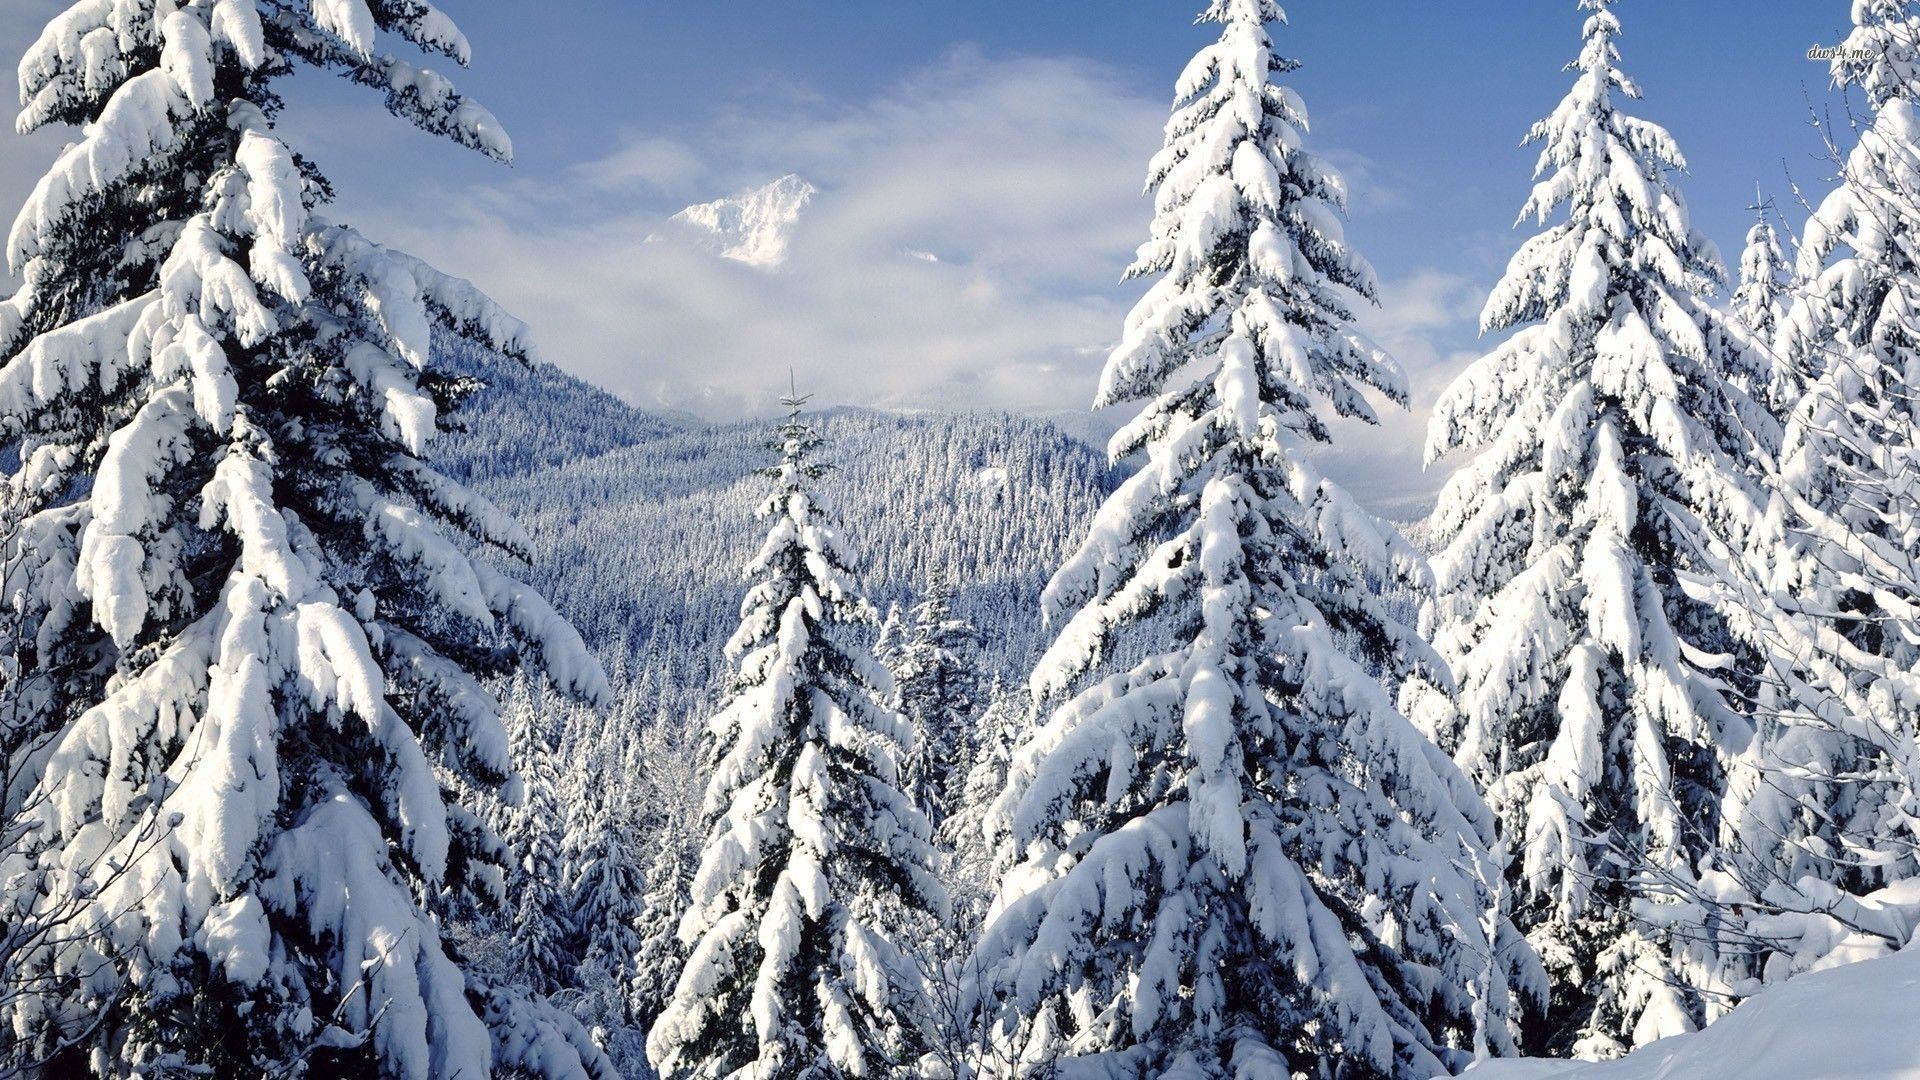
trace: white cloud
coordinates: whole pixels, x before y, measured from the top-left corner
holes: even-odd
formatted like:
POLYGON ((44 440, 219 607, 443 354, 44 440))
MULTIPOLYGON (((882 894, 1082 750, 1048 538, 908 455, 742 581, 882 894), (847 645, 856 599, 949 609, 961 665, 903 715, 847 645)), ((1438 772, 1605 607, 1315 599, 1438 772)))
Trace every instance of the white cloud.
POLYGON ((706 164, 691 147, 672 139, 627 136, 618 150, 603 158, 576 166, 571 170, 572 176, 596 191, 618 194, 661 194, 679 196, 694 192, 707 175, 706 164))
POLYGON ((1128 91, 1110 71, 1073 60, 995 60, 961 52, 872 101, 838 109, 799 98, 729 115, 690 142, 628 138, 601 158, 568 171, 575 182, 536 191, 523 179, 454 195, 354 208, 346 215, 453 272, 469 274, 532 323, 549 358, 634 400, 719 414, 765 410, 791 365, 821 400, 886 406, 1085 408, 1105 346, 1118 332, 1129 292, 1114 285, 1151 217, 1139 178, 1164 120, 1164 103, 1128 91), (795 231, 786 271, 771 276, 676 245, 642 243, 677 206, 648 195, 700 179, 703 199, 795 171, 823 189, 795 231))
POLYGON ((1403 280, 1382 281, 1380 307, 1361 312, 1358 326, 1397 359, 1408 376, 1410 403, 1408 410, 1384 403, 1377 408, 1381 422, 1377 428, 1357 422, 1336 423, 1332 445, 1320 457, 1328 473, 1381 512, 1402 520, 1423 513, 1445 479, 1446 469, 1422 470, 1427 423, 1440 392, 1483 350, 1477 340, 1478 315, 1485 296, 1485 287, 1463 275, 1426 268, 1403 280))
MULTIPOLYGON (((288 113, 297 140, 323 164, 366 153, 369 139, 411 174, 373 191, 346 184, 334 215, 479 283, 531 322, 548 358, 639 403, 727 416, 768 411, 791 366, 820 402, 949 409, 992 407, 1064 413, 1091 432, 1112 424, 1085 414, 1100 365, 1138 288, 1115 283, 1147 229, 1152 210, 1140 187, 1147 158, 1158 148, 1167 102, 1089 61, 1037 58, 994 59, 963 50, 868 101, 835 105, 799 90, 762 89, 700 129, 671 135, 624 133, 588 162, 527 164, 513 174, 453 166, 480 184, 452 190, 439 180, 445 160, 407 156, 424 138, 398 122, 366 124, 368 101, 325 98, 288 113), (795 171, 823 189, 794 233, 787 269, 772 275, 674 243, 644 243, 680 207, 766 182, 795 171)), ((1408 368, 1415 408, 1382 407, 1382 429, 1340 424, 1325 465, 1358 493, 1385 507, 1417 506, 1440 481, 1418 471, 1426 417, 1439 390, 1472 354, 1480 288, 1468 278, 1433 270, 1383 282, 1383 308, 1363 311, 1360 324, 1408 368)), ((0 140, 0 205, 18 205, 69 132, 0 140)), ((1359 214, 1401 199, 1363 157, 1320 147, 1347 175, 1359 214)), ((0 2, 0 41, 26 41, 62 0, 0 2)))
POLYGON ((1349 209, 1360 213, 1402 208, 1408 201, 1399 190, 1382 177, 1380 168, 1373 160, 1356 152, 1338 148, 1316 148, 1315 151, 1336 169, 1347 186, 1349 209))

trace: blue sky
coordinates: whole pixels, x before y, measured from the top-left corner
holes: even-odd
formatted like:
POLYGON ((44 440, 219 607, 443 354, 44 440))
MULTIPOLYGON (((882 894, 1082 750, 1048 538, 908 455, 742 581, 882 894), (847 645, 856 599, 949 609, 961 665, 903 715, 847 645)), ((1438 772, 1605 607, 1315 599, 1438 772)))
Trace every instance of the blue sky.
MULTIPOLYGON (((916 408, 1084 409, 1102 356, 1138 287, 1115 284, 1150 215, 1139 186, 1178 72, 1210 32, 1191 23, 1198 0, 977 0, 971 3, 553 0, 538 7, 487 0, 443 0, 474 42, 476 65, 458 80, 502 118, 518 145, 515 168, 501 169, 383 117, 370 94, 313 74, 295 80, 286 122, 343 193, 334 214, 485 286, 533 323, 550 359, 640 403, 724 415, 762 410, 790 364, 828 401, 916 408), (767 274, 646 240, 672 211, 792 172, 821 186, 786 273, 767 274)), ((1344 168, 1355 191, 1349 235, 1379 269, 1386 295, 1364 321, 1414 375, 1416 411, 1337 463, 1387 503, 1430 490, 1414 459, 1423 404, 1480 347, 1473 325, 1481 299, 1524 234, 1510 228, 1529 187, 1533 155, 1517 141, 1564 93, 1582 19, 1572 0, 1294 0, 1278 45, 1307 66, 1290 79, 1313 111, 1315 147, 1344 168)), ((1647 90, 1639 112, 1670 127, 1692 165, 1684 187, 1698 224, 1735 259, 1757 180, 1785 199, 1788 172, 1816 197, 1830 172, 1809 115, 1836 102, 1806 48, 1843 36, 1848 0, 1622 0, 1624 66, 1647 90)), ((58 145, 58 135, 25 140, 0 135, 0 203, 14 206, 58 145)), ((4 0, 0 47, 16 55, 58 0, 4 0)))

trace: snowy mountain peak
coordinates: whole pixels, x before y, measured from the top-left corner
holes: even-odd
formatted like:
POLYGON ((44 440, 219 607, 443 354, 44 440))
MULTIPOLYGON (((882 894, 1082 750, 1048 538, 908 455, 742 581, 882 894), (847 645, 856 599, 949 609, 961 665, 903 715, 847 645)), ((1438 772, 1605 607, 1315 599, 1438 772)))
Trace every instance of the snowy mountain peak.
POLYGON ((668 220, 676 233, 722 256, 761 269, 775 269, 785 261, 792 231, 817 189, 798 175, 788 174, 762 187, 717 200, 687 207, 668 220))

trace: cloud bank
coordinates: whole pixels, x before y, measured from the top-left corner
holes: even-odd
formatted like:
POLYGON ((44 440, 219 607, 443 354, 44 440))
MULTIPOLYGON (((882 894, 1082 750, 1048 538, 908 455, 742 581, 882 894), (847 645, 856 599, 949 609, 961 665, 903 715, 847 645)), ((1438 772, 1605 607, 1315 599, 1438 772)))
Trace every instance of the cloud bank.
MULTIPOLYGON (((1141 184, 1146 161, 1159 146, 1168 103, 1090 61, 1052 58, 997 59, 964 50, 866 102, 832 105, 797 94, 735 107, 690 136, 627 135, 597 158, 571 167, 559 182, 514 180, 382 211, 374 230, 476 279, 533 323, 548 358, 642 405, 722 417, 768 413, 792 370, 818 401, 884 407, 1082 413, 1090 403, 1101 364, 1141 286, 1117 283, 1152 218, 1141 184), (766 183, 792 171, 821 188, 793 233, 786 265, 770 274, 686 244, 647 242, 680 207, 766 183)), ((1440 482, 1419 468, 1426 413, 1438 391, 1472 354, 1481 287, 1458 274, 1427 270, 1383 282, 1382 307, 1362 312, 1361 326, 1402 361, 1413 384, 1414 409, 1383 408, 1381 430, 1343 423, 1324 461, 1329 472, 1390 513, 1415 514, 1440 482)), ((1378 181, 1364 157, 1322 147, 1349 177, 1356 215, 1396 204, 1405 196, 1378 181)), ((1096 437, 1108 424, 1095 420, 1071 426, 1096 437)))
MULTIPOLYGON (((398 125, 364 126, 365 100, 325 100, 288 112, 296 140, 322 162, 391 156, 404 175, 387 182, 346 181, 336 215, 480 284, 532 324, 546 358, 641 405, 723 418, 770 413, 792 370, 817 402, 893 408, 1085 414, 1104 358, 1140 285, 1117 282, 1152 218, 1141 180, 1166 118, 1167 100, 1090 61, 1040 57, 996 58, 964 49, 862 102, 828 102, 799 91, 763 91, 683 133, 613 133, 599 155, 569 166, 526 162, 518 172, 483 172, 480 184, 456 187, 413 165, 407 148, 422 138, 398 125), (756 186, 795 172, 820 189, 791 233, 785 265, 770 273, 683 242, 647 242, 682 207, 756 186)), ((1364 311, 1360 323, 1410 370, 1416 409, 1382 408, 1383 430, 1341 424, 1326 468, 1382 509, 1411 513, 1438 483, 1418 469, 1426 406, 1469 354, 1480 290, 1460 275, 1427 271, 1383 282, 1383 308, 1364 311)), ((0 153, 0 195, 15 205, 58 149, 59 132, 0 153)), ((1321 146, 1348 176, 1358 216, 1404 198, 1379 181, 1366 158, 1321 146)), ((0 12, 0 40, 28 40, 58 0, 35 0, 0 12)), ((1088 417, 1069 426, 1097 437, 1109 422, 1088 417)))
POLYGON ((1151 217, 1139 176, 1157 144, 1166 104, 1128 91, 1114 74, 1086 62, 1052 59, 992 60, 963 51, 870 101, 837 108, 798 98, 735 111, 692 138, 631 137, 555 182, 519 180, 413 204, 355 207, 354 219, 456 272, 466 272, 534 324, 543 349, 556 363, 639 403, 716 415, 764 412, 793 369, 819 400, 888 407, 1051 409, 1084 406, 1133 290, 1115 284, 1151 217), (646 243, 680 207, 771 180, 792 171, 821 189, 795 228, 784 268, 769 274, 682 243, 646 243))

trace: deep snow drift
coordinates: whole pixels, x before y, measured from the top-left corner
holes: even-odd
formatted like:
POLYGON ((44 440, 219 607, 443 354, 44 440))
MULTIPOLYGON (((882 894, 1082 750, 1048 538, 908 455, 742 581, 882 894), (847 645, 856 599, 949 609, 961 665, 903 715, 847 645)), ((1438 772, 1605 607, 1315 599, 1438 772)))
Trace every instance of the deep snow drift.
POLYGON ((1914 1022, 1915 1003, 1920 1001, 1920 949, 1909 948, 1901 953, 1805 975, 1755 996, 1706 1030, 1659 1041, 1615 1061, 1600 1063, 1534 1060, 1489 1062, 1466 1073, 1470 1080, 1839 1080, 1885 1080, 1920 1077, 1920 1025, 1914 1022))

